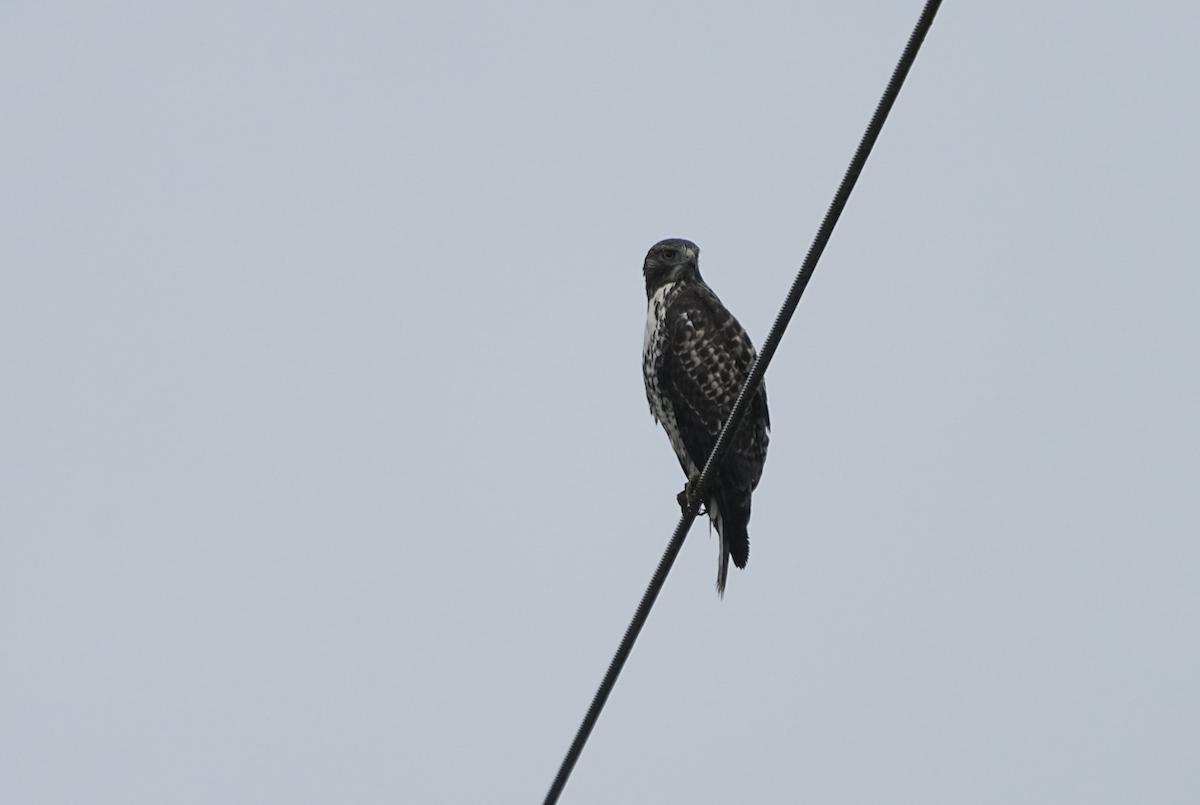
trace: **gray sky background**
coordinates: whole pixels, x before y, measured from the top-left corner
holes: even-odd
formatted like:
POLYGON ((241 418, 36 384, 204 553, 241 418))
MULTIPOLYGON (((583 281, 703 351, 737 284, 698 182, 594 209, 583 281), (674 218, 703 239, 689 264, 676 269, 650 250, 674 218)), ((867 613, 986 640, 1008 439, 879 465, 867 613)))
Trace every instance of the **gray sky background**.
MULTIPOLYGON (((912 3, 646 3, 6 4, 0 15, 0 795, 4 803, 452 803, 541 801, 676 522, 681 473, 642 391, 643 253, 661 237, 695 239, 706 279, 761 344, 920 10, 912 3)), ((768 375, 774 438, 751 522, 752 558, 720 602, 714 591, 716 545, 703 525, 694 529, 564 795, 566 802, 1196 803, 1200 791, 1200 249, 1199 6, 1184 2, 946 3, 768 375)))

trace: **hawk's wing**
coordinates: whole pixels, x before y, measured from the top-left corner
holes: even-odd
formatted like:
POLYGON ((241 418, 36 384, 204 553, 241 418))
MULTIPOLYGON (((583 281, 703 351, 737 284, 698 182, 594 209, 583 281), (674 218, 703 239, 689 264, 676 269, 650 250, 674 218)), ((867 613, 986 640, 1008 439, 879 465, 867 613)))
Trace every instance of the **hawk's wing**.
MULTIPOLYGON (((707 286, 696 284, 680 292, 667 311, 665 347, 663 351, 660 388, 669 398, 681 439, 689 456, 701 470, 734 404, 755 357, 753 345, 742 327, 707 286)), ((720 472, 721 484, 727 488, 752 491, 760 479, 765 456, 769 419, 764 388, 759 388, 720 472)))

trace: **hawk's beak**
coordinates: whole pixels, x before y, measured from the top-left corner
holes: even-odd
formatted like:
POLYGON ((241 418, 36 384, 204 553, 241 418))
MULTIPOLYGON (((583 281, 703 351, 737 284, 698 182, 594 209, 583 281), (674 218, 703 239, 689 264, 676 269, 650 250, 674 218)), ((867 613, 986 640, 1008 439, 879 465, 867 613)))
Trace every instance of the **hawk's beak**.
POLYGON ((695 260, 697 256, 696 250, 689 247, 685 249, 685 253, 689 260, 695 260))

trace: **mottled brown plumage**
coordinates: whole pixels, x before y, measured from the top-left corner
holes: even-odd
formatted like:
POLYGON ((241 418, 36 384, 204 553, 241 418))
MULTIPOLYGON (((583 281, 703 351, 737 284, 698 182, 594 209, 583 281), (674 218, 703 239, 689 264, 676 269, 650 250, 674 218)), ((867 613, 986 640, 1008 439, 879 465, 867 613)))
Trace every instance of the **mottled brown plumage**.
MULTIPOLYGON (((690 480, 699 476, 755 359, 755 350, 742 327, 701 278, 698 269, 699 248, 689 241, 675 239, 659 242, 648 253, 643 266, 648 304, 643 356, 643 374, 651 412, 666 431, 683 470, 690 480)), ((738 568, 745 568, 749 551, 748 526, 752 493, 759 482, 769 442, 769 416, 764 385, 760 386, 721 466, 705 505, 720 538, 717 590, 723 595, 730 557, 738 568)))

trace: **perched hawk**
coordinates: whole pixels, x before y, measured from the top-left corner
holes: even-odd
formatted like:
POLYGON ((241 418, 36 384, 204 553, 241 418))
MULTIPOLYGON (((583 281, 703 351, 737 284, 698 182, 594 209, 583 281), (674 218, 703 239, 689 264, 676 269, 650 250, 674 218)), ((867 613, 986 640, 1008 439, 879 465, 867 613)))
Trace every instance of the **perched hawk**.
MULTIPOLYGON (((664 428, 689 482, 679 500, 684 507, 691 489, 702 470, 755 359, 755 350, 744 330, 702 279, 698 270, 699 248, 688 240, 672 239, 659 242, 648 252, 643 267, 648 303, 643 353, 643 374, 651 413, 664 428)), ((704 504, 720 538, 717 589, 723 597, 730 556, 738 568, 745 568, 749 551, 748 527, 752 493, 760 479, 768 445, 769 418, 764 384, 758 387, 704 504)))

